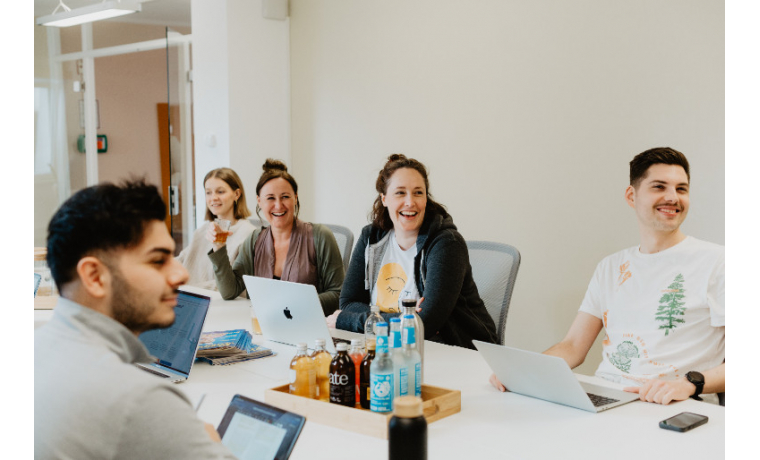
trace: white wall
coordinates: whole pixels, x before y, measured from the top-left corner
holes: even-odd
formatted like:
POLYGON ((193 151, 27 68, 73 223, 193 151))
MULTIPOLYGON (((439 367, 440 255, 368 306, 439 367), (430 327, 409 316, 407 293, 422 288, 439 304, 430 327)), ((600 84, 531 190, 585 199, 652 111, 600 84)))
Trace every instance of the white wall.
MULTIPOLYGON (((597 262, 605 255, 639 243, 634 214, 622 201, 631 157, 653 146, 670 146, 684 152, 692 164, 692 208, 684 228, 687 234, 724 244, 724 2, 711 0, 629 1, 616 0, 556 1, 354 0, 291 0, 291 48, 292 170, 299 182, 305 218, 345 225, 358 234, 373 201, 375 176, 390 153, 401 152, 421 160, 429 167, 432 194, 449 209, 465 238, 509 242, 521 251, 523 260, 512 301, 506 335, 507 344, 540 351, 562 338, 575 314, 597 262)), ((600 356, 598 344, 580 371, 593 373, 600 356)))
POLYGON ((268 157, 280 158, 290 164, 290 130, 289 21, 264 19, 262 15, 261 0, 192 0, 194 132, 195 139, 196 215, 198 225, 202 222, 205 211, 202 181, 209 170, 224 166, 232 167, 240 176, 248 195, 252 212, 255 205, 255 186, 261 173, 261 166, 268 157), (216 145, 210 146, 212 136, 216 145))

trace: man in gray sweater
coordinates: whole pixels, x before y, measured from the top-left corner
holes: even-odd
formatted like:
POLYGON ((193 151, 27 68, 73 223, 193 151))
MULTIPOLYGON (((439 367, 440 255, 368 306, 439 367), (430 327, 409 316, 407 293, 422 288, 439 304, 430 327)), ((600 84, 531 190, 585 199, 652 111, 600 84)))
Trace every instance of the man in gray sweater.
POLYGON ((188 399, 175 386, 137 368, 134 363, 151 361, 150 355, 138 337, 143 331, 170 326, 174 321, 178 287, 189 279, 187 272, 173 257, 174 243, 164 224, 166 209, 157 189, 142 182, 132 182, 122 185, 104 184, 80 190, 64 203, 51 220, 48 230, 48 263, 61 295, 52 320, 35 332, 35 406, 35 458, 117 459, 128 458, 236 458, 222 445, 214 427, 198 419, 188 399))

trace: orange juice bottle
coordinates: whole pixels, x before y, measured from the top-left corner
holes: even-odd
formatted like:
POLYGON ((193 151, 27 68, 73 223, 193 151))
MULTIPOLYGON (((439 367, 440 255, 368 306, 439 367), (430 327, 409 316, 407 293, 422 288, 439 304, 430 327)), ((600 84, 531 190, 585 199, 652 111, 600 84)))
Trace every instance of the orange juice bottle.
POLYGON ((316 374, 316 399, 329 402, 330 398, 330 382, 329 380, 330 364, 332 360, 332 356, 325 348, 325 339, 315 339, 315 349, 311 356, 311 358, 315 364, 316 374))
POLYGON ((292 360, 290 364, 289 381, 290 379, 289 392, 296 395, 314 399, 316 395, 316 369, 313 360, 307 354, 307 347, 306 343, 299 343, 297 347, 297 353, 292 360))

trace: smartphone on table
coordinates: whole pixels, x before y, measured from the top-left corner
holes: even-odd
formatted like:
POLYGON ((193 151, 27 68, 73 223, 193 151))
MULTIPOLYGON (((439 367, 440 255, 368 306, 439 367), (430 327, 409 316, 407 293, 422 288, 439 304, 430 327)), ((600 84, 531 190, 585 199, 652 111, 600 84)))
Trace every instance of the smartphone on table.
POLYGON ((682 413, 661 421, 659 424, 660 428, 681 432, 685 432, 705 424, 708 420, 707 416, 702 415, 690 412, 682 412, 682 413))

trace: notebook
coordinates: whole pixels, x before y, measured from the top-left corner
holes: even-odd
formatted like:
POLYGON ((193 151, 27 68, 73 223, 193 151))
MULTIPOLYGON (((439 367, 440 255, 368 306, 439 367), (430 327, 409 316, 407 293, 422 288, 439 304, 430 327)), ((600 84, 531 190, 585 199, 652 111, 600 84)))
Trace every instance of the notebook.
POLYGON ((563 358, 477 341, 476 339, 473 343, 499 379, 510 392, 532 397, 592 412, 599 412, 625 404, 638 399, 638 394, 623 391, 579 381, 563 358))
POLYGON ((326 350, 334 355, 336 351, 315 287, 311 285, 244 275, 243 279, 252 305, 253 311, 259 322, 264 337, 270 341, 295 346, 300 342, 306 343, 309 348, 313 349, 315 339, 320 338, 325 340, 326 350))
POLYGON ((157 358, 157 362, 137 364, 140 368, 164 378, 171 382, 182 382, 187 379, 196 356, 199 341, 210 303, 209 297, 184 291, 179 291, 177 303, 175 307, 175 320, 172 326, 143 332, 139 337, 151 355, 157 358))

